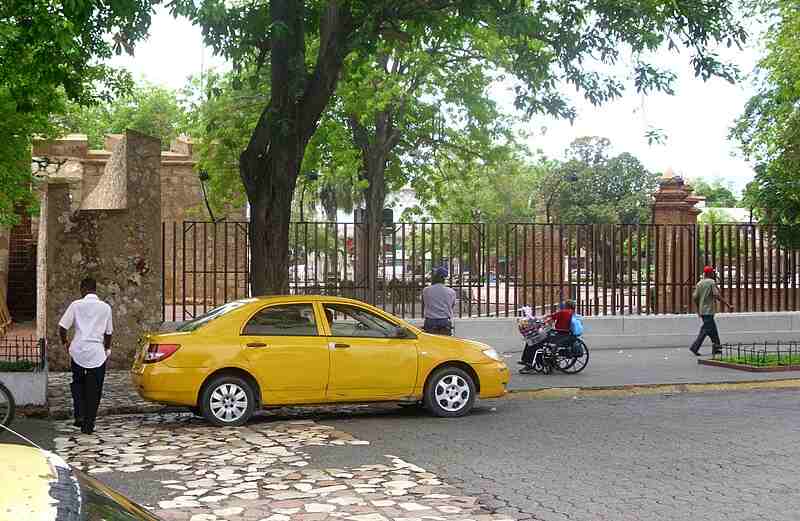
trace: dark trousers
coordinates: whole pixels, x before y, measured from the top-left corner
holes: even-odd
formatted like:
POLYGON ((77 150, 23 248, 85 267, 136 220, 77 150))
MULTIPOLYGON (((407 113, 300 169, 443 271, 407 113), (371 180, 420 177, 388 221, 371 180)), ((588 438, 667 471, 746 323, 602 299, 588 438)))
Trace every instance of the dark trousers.
POLYGON ((521 361, 525 364, 529 366, 533 365, 535 353, 544 343, 549 343, 558 346, 572 335, 569 332, 553 330, 548 332, 548 336, 544 341, 537 344, 528 345, 526 344, 521 361))
POLYGON ((86 426, 93 427, 94 425, 101 397, 106 368, 105 363, 96 368, 84 368, 71 360, 72 378, 71 391, 73 402, 74 413, 76 420, 81 420, 86 426))
POLYGON ((444 335, 452 335, 452 323, 450 319, 441 319, 425 318, 424 321, 423 330, 428 333, 444 335))
POLYGON ((706 337, 710 337, 715 350, 721 344, 716 323, 715 322, 714 315, 702 315, 702 324, 698 335, 690 349, 696 352, 699 350, 706 337))

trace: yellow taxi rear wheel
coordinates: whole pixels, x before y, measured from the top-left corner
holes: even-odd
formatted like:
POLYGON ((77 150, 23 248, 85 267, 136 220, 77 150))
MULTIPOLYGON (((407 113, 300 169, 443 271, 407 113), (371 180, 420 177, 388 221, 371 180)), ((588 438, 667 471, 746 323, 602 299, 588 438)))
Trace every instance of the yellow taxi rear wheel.
POLYGON ((205 387, 201 399, 201 405, 203 416, 211 423, 218 426, 240 426, 247 422, 252 415, 255 407, 255 396, 250 384, 243 379, 236 376, 223 375, 215 378, 205 387))
POLYGON ((477 395, 476 385, 472 377, 464 370, 455 366, 445 366, 434 371, 428 379, 425 390, 424 401, 425 406, 433 415, 441 417, 457 417, 465 415, 472 409, 477 395))

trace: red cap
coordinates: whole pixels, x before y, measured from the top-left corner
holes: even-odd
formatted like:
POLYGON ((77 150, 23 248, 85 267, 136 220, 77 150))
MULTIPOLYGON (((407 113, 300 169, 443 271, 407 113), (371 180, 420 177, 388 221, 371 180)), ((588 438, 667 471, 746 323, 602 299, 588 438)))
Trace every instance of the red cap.
POLYGON ((704 274, 707 274, 714 273, 715 269, 711 266, 705 266, 703 270, 704 274))

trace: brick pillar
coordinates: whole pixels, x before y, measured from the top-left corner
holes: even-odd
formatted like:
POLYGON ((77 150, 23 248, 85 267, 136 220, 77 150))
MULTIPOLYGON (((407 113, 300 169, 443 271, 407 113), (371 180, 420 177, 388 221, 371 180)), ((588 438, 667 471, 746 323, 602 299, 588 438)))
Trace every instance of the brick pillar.
POLYGON ((651 296, 658 313, 685 313, 691 311, 691 289, 696 281, 696 232, 697 217, 700 212, 695 206, 700 199, 691 195, 693 189, 686 184, 682 178, 668 172, 659 180, 659 190, 654 194, 653 213, 653 222, 659 230, 653 233, 654 241, 658 237, 655 247, 655 271, 656 283, 651 296))
MULTIPOLYGON (((564 287, 565 294, 560 294, 560 283, 563 279, 563 271, 564 261, 561 255, 561 230, 559 226, 545 226, 535 225, 530 228, 526 227, 524 233, 528 235, 527 240, 527 262, 523 268, 527 283, 530 287, 526 291, 526 296, 525 300, 533 309, 534 314, 540 315, 554 311, 562 300, 569 299, 568 289, 564 287)), ((522 256, 518 260, 522 265, 522 256)))

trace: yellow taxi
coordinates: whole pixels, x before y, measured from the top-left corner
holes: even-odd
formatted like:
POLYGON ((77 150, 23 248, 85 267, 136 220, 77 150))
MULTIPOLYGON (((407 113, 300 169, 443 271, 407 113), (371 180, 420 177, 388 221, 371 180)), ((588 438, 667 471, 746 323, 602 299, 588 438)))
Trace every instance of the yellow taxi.
POLYGON ((10 444, 0 444, 0 482, 5 484, 0 490, 0 520, 58 521, 75 520, 94 521, 160 521, 157 517, 119 493, 88 476, 72 468, 57 455, 39 448, 10 444))
POLYGON ((179 326, 177 331, 144 335, 132 368, 132 377, 138 392, 145 400, 189 407, 215 425, 233 426, 245 423, 256 410, 262 407, 310 404, 385 402, 421 403, 435 415, 445 417, 462 416, 471 410, 477 397, 490 398, 505 395, 510 372, 498 353, 488 345, 447 336, 430 335, 410 324, 373 306, 351 299, 322 296, 256 297, 230 302, 179 326))

